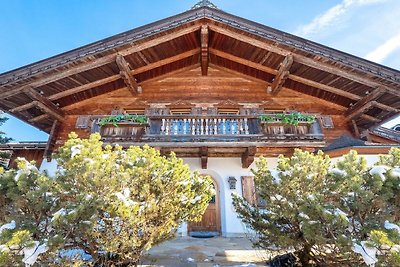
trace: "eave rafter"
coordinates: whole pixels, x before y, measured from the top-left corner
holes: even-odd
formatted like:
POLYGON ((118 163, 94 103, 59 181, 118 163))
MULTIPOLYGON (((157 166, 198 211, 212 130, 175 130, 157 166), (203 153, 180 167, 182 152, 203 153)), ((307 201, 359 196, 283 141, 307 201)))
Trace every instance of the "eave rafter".
MULTIPOLYGON (((89 83, 73 88, 65 90, 59 93, 53 94, 47 98, 53 101, 67 96, 85 91, 120 79, 121 78, 120 73, 112 76, 89 83)), ((154 68, 160 67, 177 61, 197 54, 198 54, 200 49, 196 48, 168 58, 140 67, 131 71, 131 73, 136 75, 150 70, 154 68)), ((19 106, 10 110, 13 113, 28 109, 34 106, 32 102, 19 106)))
POLYGON ((116 58, 116 62, 119 69, 120 70, 120 74, 125 84, 132 95, 136 95, 142 92, 142 88, 141 87, 131 73, 132 71, 130 68, 129 64, 124 58, 121 54, 117 54, 116 58))
POLYGON ((328 72, 356 82, 365 85, 369 87, 375 88, 380 87, 384 89, 389 93, 400 97, 400 90, 395 88, 391 88, 373 80, 363 75, 355 74, 339 68, 330 64, 292 52, 276 46, 273 44, 269 44, 251 37, 236 32, 222 27, 211 25, 208 27, 213 31, 218 33, 241 41, 246 43, 277 54, 285 56, 292 54, 295 62, 320 70, 328 72))
POLYGON ((291 66, 292 66, 293 62, 293 56, 289 54, 285 58, 281 64, 277 74, 274 79, 271 85, 271 95, 275 96, 276 95, 280 92, 283 87, 284 84, 289 75, 291 66))
POLYGON ((70 68, 66 71, 50 75, 39 79, 22 86, 15 88, 11 90, 3 89, 0 95, 0 100, 3 99, 8 98, 21 93, 27 88, 37 88, 44 85, 60 80, 69 76, 73 75, 96 68, 106 65, 110 63, 114 62, 117 54, 124 56, 138 52, 148 48, 153 47, 179 37, 186 35, 195 31, 199 30, 200 26, 198 25, 194 25, 184 29, 171 33, 165 35, 159 38, 149 40, 140 44, 134 45, 127 49, 99 58, 94 59, 70 68))
POLYGON ((362 98, 348 109, 345 114, 345 115, 348 121, 364 113, 369 109, 375 106, 376 106, 377 102, 375 100, 385 93, 384 89, 380 88, 377 88, 363 98, 362 98))
POLYGON ((48 99, 40 94, 35 89, 31 88, 25 88, 23 92, 30 98, 33 100, 34 106, 35 106, 44 112, 47 113, 54 118, 63 122, 65 113, 56 105, 48 99))
MULTIPOLYGON (((286 78, 315 88, 341 96, 345 97, 352 100, 358 101, 363 98, 358 95, 330 86, 314 81, 295 75, 288 73, 286 78)), ((248 66, 267 73, 272 74, 279 77, 279 71, 252 61, 218 50, 214 49, 210 49, 210 53, 223 58, 248 66)), ((395 108, 386 105, 378 102, 373 102, 374 106, 379 108, 383 110, 394 112, 399 112, 399 110, 395 108)), ((387 90, 383 86, 379 87, 382 92, 384 92, 387 90)), ((285 58, 291 55, 289 54, 285 58)))
POLYGON ((203 76, 207 76, 208 71, 209 55, 209 45, 208 47, 209 39, 209 33, 208 26, 206 25, 202 25, 201 30, 201 66, 202 74, 203 76))

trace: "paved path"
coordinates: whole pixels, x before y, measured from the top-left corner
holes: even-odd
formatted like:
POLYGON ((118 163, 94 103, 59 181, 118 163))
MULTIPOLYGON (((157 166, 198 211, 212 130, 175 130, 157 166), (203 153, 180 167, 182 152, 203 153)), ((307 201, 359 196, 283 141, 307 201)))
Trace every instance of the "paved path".
POLYGON ((141 266, 174 267, 206 267, 229 266, 245 266, 251 267, 266 266, 265 263, 269 258, 269 254, 265 251, 252 248, 251 242, 246 238, 224 238, 220 237, 208 238, 179 237, 163 243, 151 249, 145 256, 141 266))

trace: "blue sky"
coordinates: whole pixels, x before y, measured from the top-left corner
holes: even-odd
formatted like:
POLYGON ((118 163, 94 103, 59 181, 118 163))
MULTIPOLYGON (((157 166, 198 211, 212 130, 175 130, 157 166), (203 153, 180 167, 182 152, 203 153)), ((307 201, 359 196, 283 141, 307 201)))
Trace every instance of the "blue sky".
MULTIPOLYGON (((0 73, 14 69, 116 34, 185 11, 194 5, 197 1, 179 0, 74 0, 24 0, 0 0, 0 35, 2 40, 0 44, 0 73)), ((388 66, 400 70, 400 0, 309 0, 305 1, 291 0, 215 0, 211 1, 225 11, 323 44, 388 66)), ((0 128, 17 141, 46 140, 48 135, 13 118, 0 128)), ((395 122, 400 123, 400 118, 395 122)))

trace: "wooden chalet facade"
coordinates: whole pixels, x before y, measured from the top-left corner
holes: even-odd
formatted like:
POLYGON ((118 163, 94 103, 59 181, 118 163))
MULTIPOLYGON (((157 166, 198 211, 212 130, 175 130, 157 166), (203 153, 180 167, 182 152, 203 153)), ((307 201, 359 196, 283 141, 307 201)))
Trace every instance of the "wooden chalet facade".
MULTIPOLYGON (((249 167, 257 156, 275 157, 279 154, 291 154, 296 147, 312 151, 325 147, 344 134, 357 138, 363 137, 370 142, 383 143, 387 149, 400 142, 399 133, 378 126, 399 114, 400 106, 400 72, 224 12, 207 1, 202 1, 188 11, 111 37, 0 75, 0 109, 50 134, 48 142, 45 146, 25 148, 41 150, 43 154, 31 153, 49 159, 41 164, 51 164, 51 153, 62 145, 72 130, 82 137, 87 137, 94 132, 99 132, 105 142, 124 146, 149 144, 165 154, 173 151, 193 167, 214 178, 220 194, 217 211, 215 230, 231 236, 243 232, 237 217, 229 224, 230 216, 236 217, 230 207, 231 203, 227 177, 232 176, 242 180, 237 189, 244 194, 246 179, 250 174, 249 167), (286 125, 278 114, 299 113, 315 116, 315 122, 307 123, 300 118, 299 125, 286 125), (111 115, 120 116, 118 126, 100 122, 111 115), (146 116, 147 123, 136 123, 133 116, 146 116), (267 121, 260 120, 260 116, 268 117, 267 121)), ((200 225, 189 225, 189 230, 202 229, 200 225)), ((367 154, 373 153, 377 146, 373 146, 367 154)))

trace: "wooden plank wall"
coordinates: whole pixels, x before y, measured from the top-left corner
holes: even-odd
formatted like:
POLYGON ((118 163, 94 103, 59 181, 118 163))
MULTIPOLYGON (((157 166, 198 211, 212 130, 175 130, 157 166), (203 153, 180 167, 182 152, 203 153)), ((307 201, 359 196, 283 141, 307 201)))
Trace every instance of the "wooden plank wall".
POLYGON ((140 101, 144 101, 151 105, 157 105, 157 103, 169 104, 179 100, 188 101, 200 105, 212 105, 228 99, 242 104, 249 105, 256 103, 273 106, 274 108, 278 105, 289 110, 295 110, 333 116, 333 120, 335 125, 335 129, 324 129, 324 133, 328 141, 334 139, 345 133, 351 133, 349 126, 345 122, 343 114, 346 108, 332 103, 285 88, 282 89, 278 95, 272 96, 267 93, 267 89, 268 83, 258 79, 251 78, 247 76, 217 67, 210 66, 208 72, 208 76, 201 76, 201 69, 199 66, 192 69, 168 75, 163 76, 157 79, 147 81, 141 85, 144 93, 133 96, 126 88, 117 90, 103 95, 92 98, 64 108, 70 115, 66 116, 65 122, 61 125, 57 143, 60 144, 67 138, 69 132, 76 131, 80 137, 87 137, 90 132, 83 130, 75 129, 75 123, 78 115, 103 115, 110 114, 111 110, 117 107, 126 108, 136 108, 131 104, 140 101))
POLYGON ((18 157, 22 157, 29 161, 35 161, 35 164, 37 168, 39 168, 43 160, 44 153, 44 149, 17 149, 13 151, 10 161, 10 165, 9 167, 13 168, 17 168, 17 164, 15 161, 18 157))

